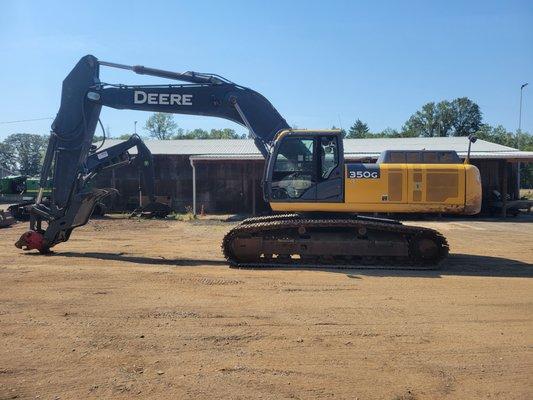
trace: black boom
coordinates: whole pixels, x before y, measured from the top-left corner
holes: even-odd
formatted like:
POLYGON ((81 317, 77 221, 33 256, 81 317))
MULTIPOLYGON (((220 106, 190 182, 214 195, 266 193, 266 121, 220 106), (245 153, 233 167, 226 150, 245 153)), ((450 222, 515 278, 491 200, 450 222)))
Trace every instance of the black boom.
POLYGON ((73 229, 86 223, 96 203, 109 192, 99 189, 93 190, 88 187, 88 182, 102 170, 136 162, 143 173, 144 189, 151 201, 155 201, 153 190, 154 177, 152 155, 138 136, 134 136, 127 141, 98 152, 92 143, 102 106, 124 109, 218 117, 230 120, 247 127, 256 145, 265 158, 269 157, 269 152, 278 131, 290 128, 286 121, 264 96, 248 88, 236 84, 217 75, 192 72, 179 73, 140 66, 131 66, 101 61, 89 54, 79 61, 63 82, 60 109, 53 123, 41 174, 40 187, 44 188, 53 168, 53 186, 50 202, 46 205, 42 203, 42 188, 31 211, 30 231, 23 235, 16 246, 45 251, 58 243, 68 240, 73 229), (187 84, 151 85, 136 86, 102 83, 99 76, 101 66, 126 69, 137 73, 181 81, 187 84), (130 157, 128 150, 137 146, 138 152, 137 157, 130 157), (44 220, 48 225, 45 230, 41 224, 44 220))

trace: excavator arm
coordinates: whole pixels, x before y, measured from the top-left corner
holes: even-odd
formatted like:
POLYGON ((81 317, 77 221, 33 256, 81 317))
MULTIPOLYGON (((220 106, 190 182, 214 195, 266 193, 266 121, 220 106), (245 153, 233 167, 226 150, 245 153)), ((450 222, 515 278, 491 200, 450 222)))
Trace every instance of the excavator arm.
POLYGON ((41 190, 31 211, 30 228, 15 245, 26 250, 36 249, 45 253, 54 245, 68 240, 73 229, 87 223, 96 203, 110 193, 107 189, 90 189, 87 184, 102 170, 136 162, 142 172, 145 190, 151 201, 155 201, 153 163, 151 154, 139 137, 135 135, 127 141, 100 151, 95 149, 92 142, 102 107, 218 117, 227 119, 247 127, 256 145, 265 158, 269 157, 269 152, 276 135, 279 131, 290 128, 285 120, 265 97, 250 89, 236 84, 218 75, 192 72, 179 73, 140 66, 131 66, 101 61, 89 54, 80 60, 63 82, 60 109, 53 123, 41 174, 40 184, 41 190), (160 85, 128 85, 104 83, 100 79, 100 66, 131 70, 136 73, 181 81, 187 83, 160 85), (47 181, 52 175, 53 185, 50 203, 46 205, 42 203, 42 193, 47 181), (128 150, 137 146, 138 152, 137 157, 130 157, 128 150))
POLYGON ((128 140, 100 151, 91 154, 87 159, 86 168, 87 166, 87 179, 90 179, 98 173, 107 169, 114 168, 122 165, 131 164, 137 166, 143 179, 143 185, 145 192, 151 203, 156 201, 154 190, 155 183, 154 178, 155 174, 152 154, 138 135, 132 135, 128 140), (135 147, 137 150, 137 154, 133 159, 127 151, 135 147))

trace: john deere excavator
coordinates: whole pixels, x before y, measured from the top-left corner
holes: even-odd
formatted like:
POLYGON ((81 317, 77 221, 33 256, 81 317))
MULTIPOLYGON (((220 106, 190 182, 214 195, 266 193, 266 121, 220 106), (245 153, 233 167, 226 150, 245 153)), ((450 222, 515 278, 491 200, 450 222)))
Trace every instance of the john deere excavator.
MULTIPOLYGON (((378 164, 349 163, 344 160, 343 141, 339 131, 293 130, 265 97, 254 91, 214 74, 191 72, 179 73, 140 66, 131 66, 101 61, 90 55, 81 59, 64 81, 60 109, 54 121, 41 176, 42 188, 48 178, 53 164, 53 186, 50 206, 42 206, 39 195, 32 209, 31 230, 23 235, 16 245, 27 250, 36 249, 44 253, 57 244, 68 240, 73 229, 86 223, 95 203, 108 193, 105 189, 88 189, 88 182, 100 171, 135 161, 143 171, 148 195, 153 201, 153 165, 150 153, 139 137, 133 136, 130 140, 104 150, 95 149, 91 144, 102 106, 123 109, 210 116, 225 118, 247 127, 258 149, 266 159, 263 187, 265 200, 269 202, 273 210, 282 214, 247 219, 231 230, 223 239, 222 250, 230 265, 240 267, 293 266, 342 267, 356 265, 387 265, 398 268, 426 267, 436 264, 448 254, 448 246, 444 237, 435 230, 402 224, 398 221, 360 216, 359 212, 443 212, 467 215, 479 212, 481 199, 479 172, 476 167, 462 162, 454 152, 434 152, 414 151, 409 154, 386 153, 378 164), (111 84, 100 81, 99 72, 102 66, 130 70, 136 73, 186 82, 179 84, 149 85, 133 85, 111 84), (127 150, 135 146, 140 150, 133 160, 127 150)), ((161 206, 152 202, 148 207, 156 210, 161 206)))

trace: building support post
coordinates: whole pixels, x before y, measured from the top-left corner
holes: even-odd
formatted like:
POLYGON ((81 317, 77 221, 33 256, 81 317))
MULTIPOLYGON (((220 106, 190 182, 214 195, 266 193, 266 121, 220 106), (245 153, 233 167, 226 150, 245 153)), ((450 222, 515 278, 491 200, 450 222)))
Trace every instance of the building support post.
POLYGON ((502 187, 501 186, 502 192, 501 190, 502 204, 502 209, 501 216, 505 218, 507 215, 507 205, 508 183, 508 171, 507 164, 506 160, 502 160, 502 179, 501 183, 502 187))
POLYGON ((190 159, 190 163, 192 168, 192 181, 193 209, 193 215, 196 216, 196 190, 196 170, 195 165, 192 159, 190 159))
POLYGON ((256 182, 255 175, 252 181, 252 210, 253 216, 256 216, 256 182))
POLYGON ((141 175, 141 171, 139 168, 138 175, 138 188, 139 204, 139 208, 141 208, 143 207, 142 190, 142 185, 141 181, 142 181, 141 175))
POLYGON ((519 162, 517 162, 516 167, 517 165, 517 169, 516 180, 517 178, 516 187, 517 199, 520 200, 521 198, 520 194, 521 180, 521 163, 519 162))

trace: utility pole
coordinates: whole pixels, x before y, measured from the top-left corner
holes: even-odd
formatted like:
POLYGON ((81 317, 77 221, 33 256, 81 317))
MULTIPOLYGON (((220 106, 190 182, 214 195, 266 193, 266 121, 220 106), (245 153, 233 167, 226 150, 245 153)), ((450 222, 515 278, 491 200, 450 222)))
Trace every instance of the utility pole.
POLYGON ((520 99, 519 116, 519 122, 518 131, 521 132, 521 122, 522 108, 522 104, 523 90, 528 84, 529 83, 525 83, 521 85, 520 92, 520 99))
POLYGON ((134 121, 134 133, 137 134, 137 128, 136 130, 137 122, 139 121, 134 121))

